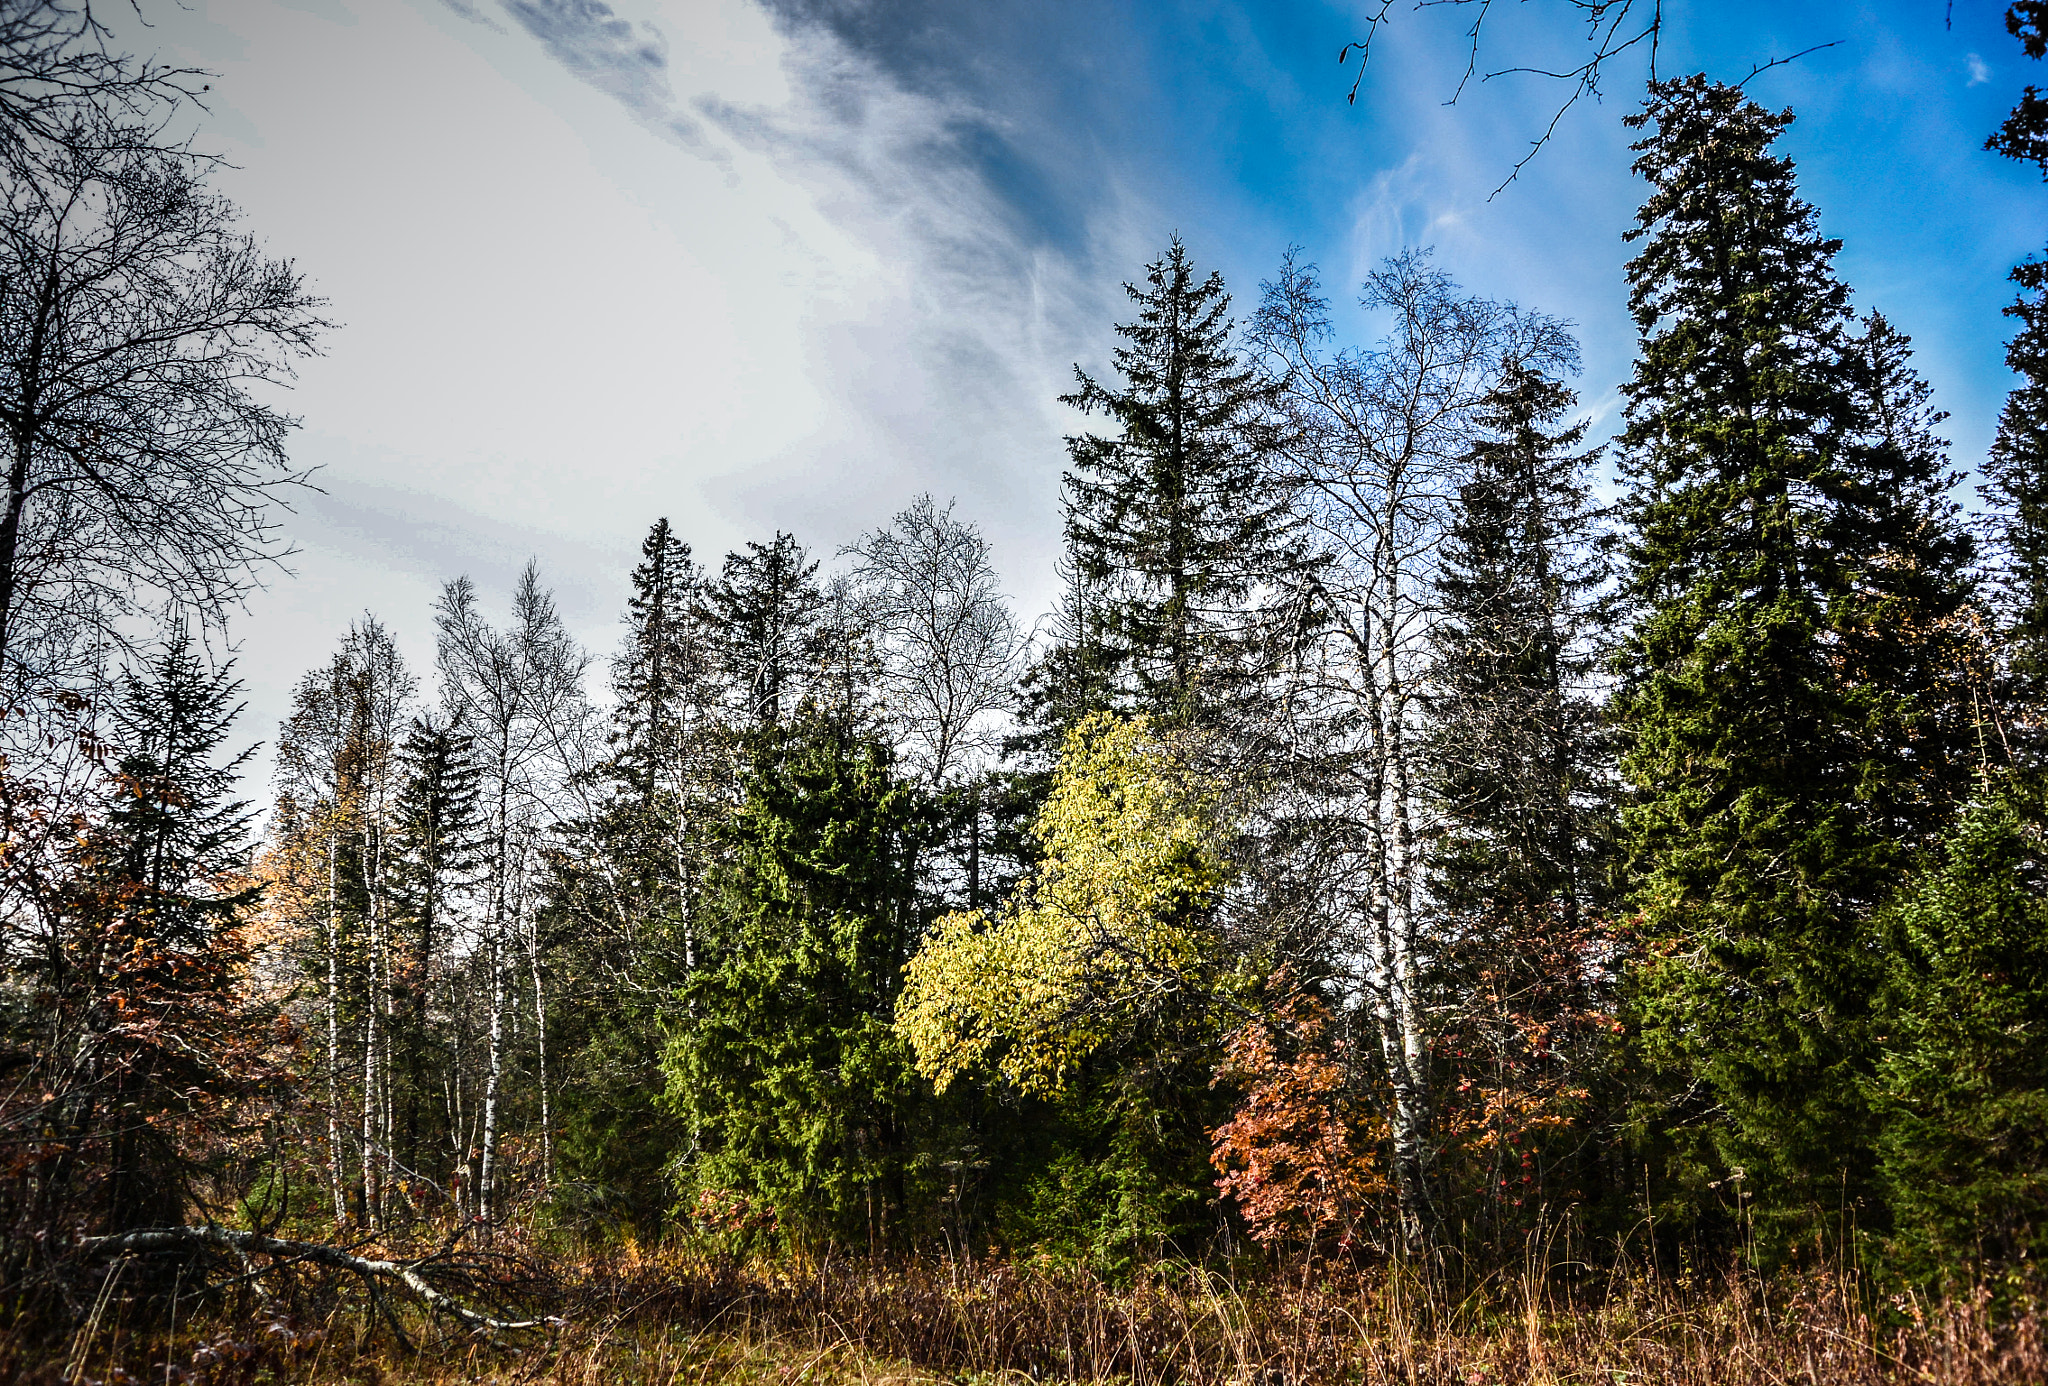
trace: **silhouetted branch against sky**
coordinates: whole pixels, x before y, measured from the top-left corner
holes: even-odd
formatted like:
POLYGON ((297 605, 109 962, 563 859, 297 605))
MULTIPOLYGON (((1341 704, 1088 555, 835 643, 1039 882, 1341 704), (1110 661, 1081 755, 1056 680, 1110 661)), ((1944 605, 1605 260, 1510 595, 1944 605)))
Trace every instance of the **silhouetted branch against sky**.
MULTIPOLYGON (((1513 61, 1525 51, 1510 41, 1508 65, 1481 71, 1482 48, 1496 0, 1413 0, 1413 10, 1451 9, 1467 23, 1462 36, 1467 46, 1467 63, 1446 104, 1455 104, 1476 75, 1482 82, 1509 75, 1532 76, 1565 83, 1565 95, 1550 114, 1540 134, 1494 190, 1497 196, 1550 141, 1565 116, 1585 97, 1600 99, 1602 78, 1615 63, 1641 56, 1646 80, 1656 81, 1661 42, 1675 6, 1664 0, 1552 0, 1546 22, 1557 29, 1582 29, 1581 62, 1553 66, 1534 61, 1513 61)), ((1346 100, 1354 105, 1369 68, 1373 43, 1403 0, 1378 0, 1367 16, 1365 37, 1343 45, 1338 62, 1348 66, 1355 54, 1358 66, 1346 100)), ((1832 40, 1756 62, 1735 84, 1739 86, 1772 69, 1839 44, 1842 40, 1832 40)))

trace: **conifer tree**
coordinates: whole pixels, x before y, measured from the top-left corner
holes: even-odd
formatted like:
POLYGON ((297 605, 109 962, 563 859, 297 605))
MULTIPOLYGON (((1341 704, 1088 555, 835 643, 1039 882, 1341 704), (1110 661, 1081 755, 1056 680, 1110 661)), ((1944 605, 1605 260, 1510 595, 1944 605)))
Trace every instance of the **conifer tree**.
POLYGON ((697 609, 702 600, 703 581, 688 545, 675 535, 666 517, 657 520, 642 545, 642 562, 633 569, 626 617, 627 637, 613 670, 616 715, 614 765, 622 777, 635 785, 643 801, 652 800, 666 779, 672 779, 681 744, 709 673, 708 657, 697 609))
POLYGON ((1633 794, 1622 831, 1646 948, 1633 976, 1630 1017, 1642 1058, 1683 1108, 1654 1118, 1686 1143, 1668 1189, 1702 1196, 1708 1178, 1741 1169, 1768 1229, 1783 1236, 1826 1225, 1868 1186, 1870 1132, 1858 1085, 1869 1064, 1864 1008, 1874 978, 1869 916, 1915 844, 1895 831, 1902 815, 1935 832, 1960 748, 1948 744, 1954 683, 1913 686, 1931 667, 1924 650, 1902 648, 1956 623, 1969 545, 1940 501, 1942 461, 1896 335, 1877 321, 1858 335, 1814 209, 1798 197, 1792 164, 1771 147, 1792 118, 1748 103, 1740 90, 1693 77, 1652 84, 1635 168, 1653 187, 1629 236, 1643 243, 1629 267, 1640 345, 1621 442, 1631 485, 1625 595, 1635 613, 1622 658, 1618 711, 1633 741, 1623 766, 1633 794))
POLYGON ((711 882, 705 959, 678 994, 687 1022, 676 1024, 665 1060, 668 1101, 695 1134, 695 1148, 682 1154, 687 1181, 699 1191, 736 1190, 773 1208, 785 1232, 798 1241, 886 1244, 906 1203, 906 1126, 916 1094, 907 1049, 891 1026, 911 942, 906 891, 908 793, 893 773, 889 751, 844 721, 807 712, 757 737, 745 801, 720 832, 728 853, 711 882))
POLYGON ((414 717, 398 750, 404 777, 397 804, 396 851, 392 870, 399 944, 391 964, 395 1068, 402 1095, 396 1133, 400 1158, 413 1168, 427 1168, 433 1140, 428 1124, 438 1092, 440 1046, 429 1022, 429 1008, 436 971, 452 945, 458 902, 467 895, 483 863, 483 826, 480 813, 481 770, 472 740, 457 719, 424 714, 414 717))
POLYGON ((710 714, 719 687, 704 615, 705 584, 688 548, 663 517, 651 528, 632 576, 624 640, 611 668, 615 705, 609 755, 593 772, 599 797, 594 814, 565 827, 580 849, 556 856, 549 908, 570 955, 564 972, 579 1004, 565 1012, 563 1039, 571 1078, 563 1094, 563 1157, 586 1212, 652 1226, 672 1199, 663 1169, 686 1133, 660 1102, 664 1017, 669 999, 696 969, 702 870, 715 851, 714 823, 725 810, 717 729, 710 714))
POLYGON ((1518 361, 1509 361, 1480 421, 1488 434, 1473 447, 1445 537, 1437 588, 1440 614, 1433 628, 1431 779, 1443 823, 1431 892, 1452 913, 1471 914, 1557 904, 1573 919, 1598 891, 1594 861, 1604 816, 1599 770, 1599 712, 1588 693, 1593 660, 1585 640, 1590 594, 1602 575, 1591 547, 1594 512, 1586 474, 1595 454, 1579 451, 1588 425, 1561 422, 1577 401, 1568 386, 1518 361))
POLYGON ((1107 684, 1118 706, 1159 716, 1171 724, 1213 726, 1257 693, 1283 651, 1307 564, 1272 460, 1282 435, 1277 387, 1236 349, 1221 274, 1200 277, 1178 237, 1148 269, 1145 286, 1125 285, 1138 316, 1115 329, 1125 342, 1112 353, 1121 384, 1107 387, 1076 368, 1078 387, 1062 402, 1112 420, 1114 434, 1069 437, 1071 467, 1065 477, 1065 530, 1074 605, 1066 637, 1077 648, 1062 658, 1059 677, 1085 688, 1107 684))
MULTIPOLYGON (((1983 491, 1992 511, 1994 535, 2003 561, 1999 585, 2004 684, 2000 703, 2011 725, 2001 727, 2027 775, 2048 776, 2048 262, 2032 257, 2011 271, 2020 292, 2005 311, 2021 328, 2008 345, 2007 364, 2021 379, 2007 397, 1986 467, 1983 491)), ((2036 164, 2048 179, 2048 100, 2032 85, 1986 146, 2010 158, 2036 164)), ((2021 3, 2009 7, 2005 22, 2028 58, 2048 57, 2048 3, 2021 3)))
POLYGON ((1498 1247, 1561 1187, 1589 1187, 1581 1118, 1605 1048, 1606 1002, 1595 959, 1607 952, 1601 920, 1611 825, 1610 740, 1592 692, 1594 590, 1603 576, 1587 474, 1595 454, 1582 450, 1587 424, 1564 422, 1576 399, 1563 381, 1510 356, 1477 421, 1481 427, 1445 527, 1436 582, 1426 767, 1437 827, 1429 875, 1437 922, 1432 941, 1433 1012, 1441 1029, 1441 1198, 1461 1213, 1443 1221, 1493 1238, 1498 1247))
POLYGON ((80 1047, 80 1067, 97 1070, 101 1113, 72 1134, 83 1146, 97 1134, 106 1137, 102 1216, 109 1231, 183 1220, 190 1168, 180 1152, 176 1126, 198 1107, 225 1095, 239 1076, 216 1067, 238 1017, 234 971, 247 955, 237 938, 236 916, 258 893, 241 876, 248 866, 250 806, 234 797, 240 773, 255 748, 224 758, 221 750, 242 707, 231 667, 208 668, 183 622, 175 622, 149 665, 125 672, 110 720, 118 761, 106 824, 83 835, 76 848, 81 872, 69 902, 79 927, 72 941, 73 991, 98 1011, 95 1040, 80 1047))
POLYGON ((1940 1281, 1975 1283, 1984 1272, 2023 1267, 2048 1250, 2048 1052, 2037 1031, 2048 1004, 2048 811, 2039 789, 1992 779, 1956 827, 1938 860, 1884 914, 1889 980, 1881 1058, 1871 1086, 1880 1126, 1879 1170, 1895 1221, 1893 1251, 1902 1269, 1940 1281))
POLYGON ((2022 379, 2007 397, 1984 472, 1983 491, 1992 511, 1995 539, 2003 561, 1998 584, 2003 672, 2001 706, 2005 736, 2023 768, 2035 775, 2048 771, 2048 299, 2048 263, 2030 261, 2014 270, 2023 293, 2005 310, 2022 324, 2008 346, 2007 363, 2022 379))
MULTIPOLYGON (((1987 139, 1986 147, 2009 158, 2038 164, 2048 177, 2048 98, 2030 84, 1999 130, 1987 139)), ((2039 60, 2048 55, 2048 4, 2041 0, 2020 0, 2007 8, 2004 24, 2028 58, 2039 60)))
POLYGON ((730 696, 748 725, 773 728, 793 712, 821 661, 824 644, 821 621, 828 602, 815 581, 818 565, 792 535, 779 530, 770 544, 748 543, 746 552, 727 554, 719 581, 709 586, 699 610, 711 633, 730 696))
MULTIPOLYGON (((661 518, 643 543, 643 561, 633 570, 625 620, 627 633, 613 666, 614 712, 610 754, 594 771, 605 787, 597 815, 576 827, 603 863, 564 861, 560 872, 571 909, 583 914, 616 952, 607 962, 615 983, 659 956, 680 965, 657 984, 664 989, 679 984, 689 962, 688 916, 697 861, 705 852, 709 822, 722 791, 716 773, 712 709, 719 690, 705 585, 686 545, 661 518)), ((729 627, 723 633, 729 640, 748 638, 729 627)))
POLYGON ((116 767, 129 792, 118 796, 108 820, 123 848, 122 873, 152 894, 158 927, 166 940, 188 944, 203 936, 205 919, 220 910, 218 892, 204 883, 247 869, 253 808, 234 796, 242 772, 255 751, 253 746, 217 764, 215 759, 244 704, 238 700, 242 685, 232 676, 232 663, 210 669, 191 639, 187 624, 172 624, 160 653, 144 672, 127 671, 111 713, 111 737, 120 754, 116 767))

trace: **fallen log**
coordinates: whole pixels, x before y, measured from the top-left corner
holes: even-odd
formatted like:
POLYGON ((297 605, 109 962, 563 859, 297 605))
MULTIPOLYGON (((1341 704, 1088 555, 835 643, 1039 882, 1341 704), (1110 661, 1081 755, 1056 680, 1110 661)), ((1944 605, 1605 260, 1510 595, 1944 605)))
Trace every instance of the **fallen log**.
POLYGON ((407 1262, 360 1257, 330 1244, 278 1238, 214 1226, 170 1226, 82 1239, 80 1246, 89 1252, 106 1253, 161 1251, 191 1246, 208 1246, 231 1250, 243 1256, 253 1253, 325 1266, 371 1280, 392 1280, 406 1287, 434 1310, 451 1316, 472 1327, 494 1331, 523 1331, 558 1325, 562 1320, 553 1317, 522 1320, 499 1320, 471 1309, 430 1285, 419 1273, 419 1268, 432 1262, 433 1257, 407 1262))

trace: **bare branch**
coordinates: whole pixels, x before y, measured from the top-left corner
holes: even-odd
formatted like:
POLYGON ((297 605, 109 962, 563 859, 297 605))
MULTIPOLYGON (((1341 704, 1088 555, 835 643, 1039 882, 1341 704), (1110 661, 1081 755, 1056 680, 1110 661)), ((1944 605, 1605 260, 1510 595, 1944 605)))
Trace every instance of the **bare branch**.
MULTIPOLYGON (((1648 48, 1648 80, 1657 81, 1663 29, 1668 17, 1664 0, 1555 0, 1584 30, 1583 42, 1590 51, 1583 62, 1560 69, 1522 63, 1484 71, 1481 82, 1508 75, 1526 75, 1569 84, 1569 89, 1527 151, 1489 195, 1489 200, 1506 189, 1555 135, 1565 117, 1584 97, 1601 98, 1601 79, 1615 61, 1639 49, 1648 48)), ((1480 68, 1483 29, 1492 11, 1493 0, 1416 0, 1415 9, 1474 7, 1472 20, 1464 35, 1468 60, 1446 105, 1457 103, 1480 68)), ((1347 64, 1355 51, 1360 64, 1346 98, 1353 105, 1369 66, 1373 42, 1389 19, 1394 0, 1381 0, 1368 16, 1366 38, 1343 46, 1339 61, 1347 64)), ((1732 86, 1740 87, 1765 72, 1839 44, 1839 40, 1818 44, 1756 65, 1732 86)))
POLYGON ((278 1238, 214 1226, 171 1226, 82 1239, 80 1246, 91 1253, 108 1254, 161 1251, 195 1247, 212 1247, 232 1251, 244 1258, 252 1252, 273 1258, 315 1264, 357 1275, 367 1282, 395 1281, 414 1293, 432 1309, 455 1318, 473 1328, 495 1331, 525 1331, 555 1326, 564 1321, 554 1317, 514 1320, 497 1319, 471 1309, 430 1285, 418 1272, 439 1260, 438 1256, 405 1261, 364 1258, 332 1245, 278 1238))
POLYGON ((1746 76, 1731 85, 1740 87, 1765 71, 1788 64, 1818 51, 1838 46, 1843 41, 1835 40, 1817 44, 1781 57, 1775 57, 1766 62, 1754 66, 1746 76))

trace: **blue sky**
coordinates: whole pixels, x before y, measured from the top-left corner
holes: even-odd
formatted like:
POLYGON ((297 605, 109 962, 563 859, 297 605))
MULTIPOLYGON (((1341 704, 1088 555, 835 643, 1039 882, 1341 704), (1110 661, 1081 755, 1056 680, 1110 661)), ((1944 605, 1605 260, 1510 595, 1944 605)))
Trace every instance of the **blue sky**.
MULTIPOLYGON (((1469 287, 1571 319, 1584 336, 1586 409, 1607 423, 1630 356, 1621 238, 1638 198, 1620 119, 1638 103, 1643 63, 1624 59, 1511 187, 1489 198, 1562 95, 1537 77, 1476 82, 1447 107, 1466 60, 1461 9, 1396 6, 1354 107, 1337 49, 1363 33, 1365 4, 805 0, 193 0, 181 7, 144 3, 152 27, 123 30, 131 46, 217 73, 198 139, 233 162, 221 180, 272 249, 295 257, 344 324, 289 401, 306 422, 296 451, 324 486, 289 518, 299 572, 256 599, 242 626, 255 736, 270 737, 290 684, 366 608, 394 626, 423 674, 432 649, 427 605, 443 580, 465 571, 494 593, 534 554, 583 639, 608 651, 638 538, 665 513, 706 557, 785 527, 826 555, 927 489, 984 525, 1027 620, 1051 601, 1062 434, 1076 423, 1054 401, 1075 362, 1102 367, 1127 280, 1178 230, 1248 306, 1288 245, 1300 245, 1340 301, 1378 258, 1420 244, 1469 287)), ((1939 0, 1670 0, 1659 68, 1737 78, 1775 57, 1834 42, 1753 82, 1756 98, 1800 113, 1786 142, 1863 307, 1879 307, 1914 338, 1964 469, 1983 455, 2003 392, 2005 269, 2048 239, 2048 187, 1980 147, 2026 81, 2048 81, 2002 31, 2002 4, 1939 0)), ((1560 0, 1495 4, 1480 69, 1577 52, 1560 0)), ((1339 328, 1363 339, 1373 325, 1340 314, 1339 328)))

